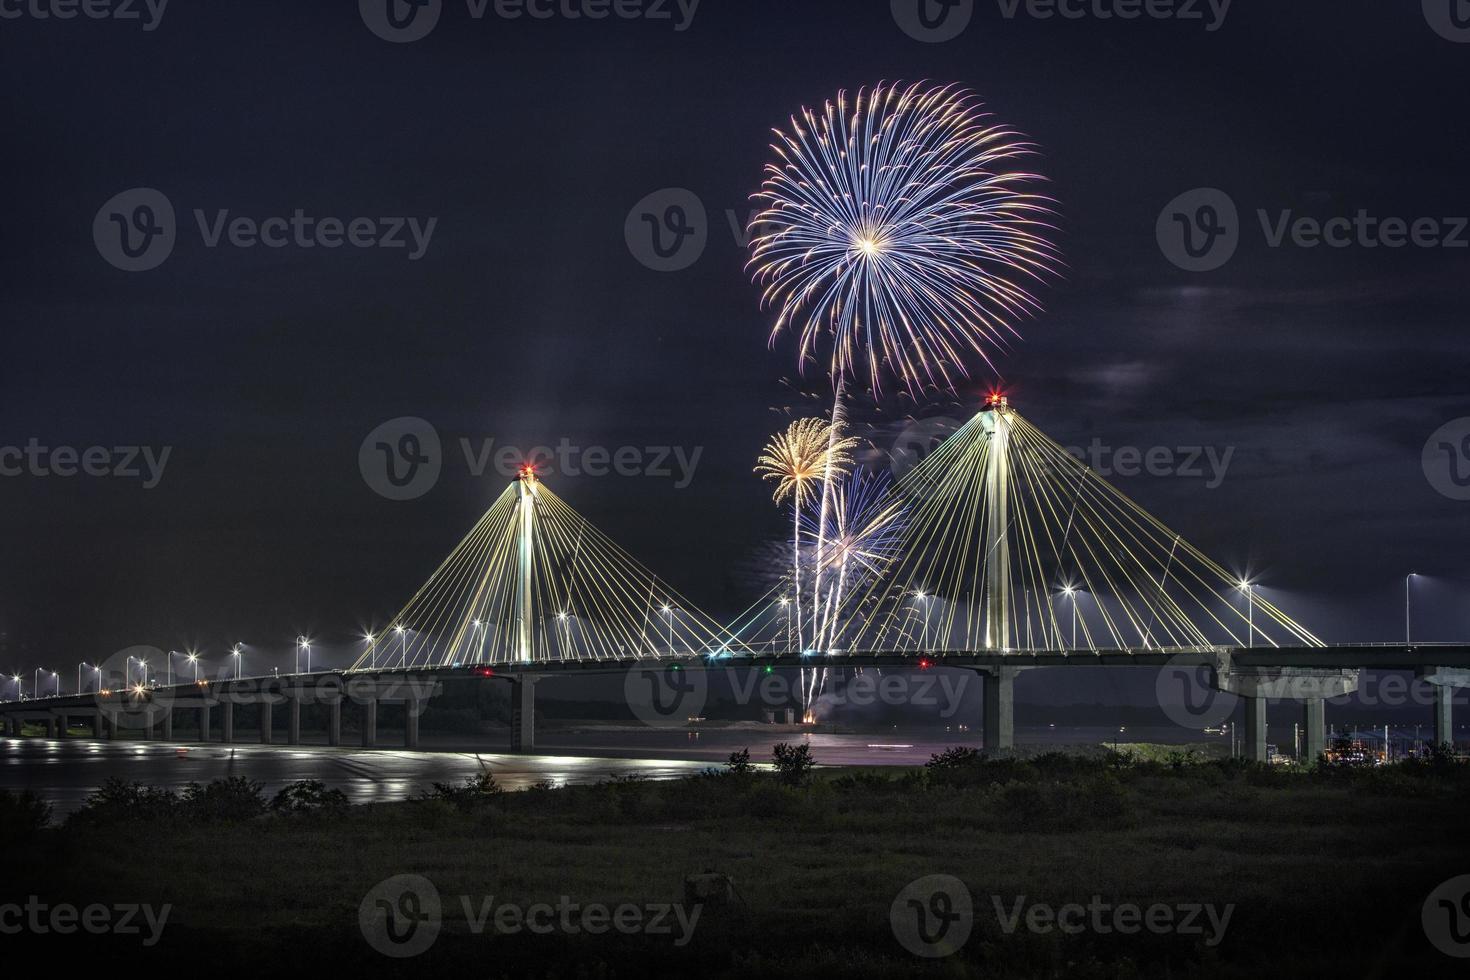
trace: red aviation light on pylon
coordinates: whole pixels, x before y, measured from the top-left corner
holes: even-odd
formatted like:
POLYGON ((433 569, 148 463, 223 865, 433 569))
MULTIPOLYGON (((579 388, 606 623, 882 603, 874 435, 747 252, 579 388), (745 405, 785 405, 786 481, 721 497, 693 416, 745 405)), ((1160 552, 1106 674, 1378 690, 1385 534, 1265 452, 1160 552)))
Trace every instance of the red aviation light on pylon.
POLYGON ((1008 396, 997 390, 993 390, 985 397, 985 407, 989 409, 1008 409, 1008 396))
POLYGON ((537 476, 537 469, 535 463, 529 461, 524 463, 519 467, 518 474, 518 479, 535 482, 537 476))

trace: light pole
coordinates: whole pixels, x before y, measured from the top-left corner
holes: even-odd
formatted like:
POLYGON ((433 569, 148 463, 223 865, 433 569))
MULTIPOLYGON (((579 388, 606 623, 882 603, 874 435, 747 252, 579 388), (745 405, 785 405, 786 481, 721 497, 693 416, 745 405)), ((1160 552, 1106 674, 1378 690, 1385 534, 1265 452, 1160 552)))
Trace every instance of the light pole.
POLYGON ((782 596, 779 600, 779 604, 786 610, 786 618, 787 654, 791 653, 793 648, 792 622, 791 599, 786 596, 782 596))
POLYGON ((197 653, 192 651, 187 654, 187 661, 193 665, 193 679, 196 686, 199 681, 199 657, 197 653))
POLYGON ((78 671, 77 678, 77 691, 79 695, 81 694, 83 689, 82 685, 81 672, 83 667, 92 665, 85 662, 79 662, 77 670, 78 671))
POLYGON ((1070 649, 1076 651, 1077 625, 1077 613, 1076 594, 1078 590, 1073 586, 1069 585, 1064 588, 1063 593, 1069 600, 1071 608, 1071 640, 1070 649))
POLYGON ((1248 607, 1248 646, 1254 646, 1253 610, 1254 606, 1253 597, 1254 583, 1248 580, 1241 580, 1239 586, 1242 592, 1246 595, 1248 607))
POLYGON ((923 605, 924 612, 921 643, 921 649, 927 650, 928 645, 929 615, 928 611, 929 607, 927 593, 923 591, 918 591, 913 594, 923 605))
POLYGON ((24 701, 23 686, 21 675, 17 674, 12 677, 12 679, 16 685, 17 696, 16 701, 24 701))
POLYGON ((1410 572, 1405 577, 1405 639, 1406 645, 1411 644, 1411 591, 1410 587, 1412 579, 1416 577, 1417 573, 1410 572))
POLYGON ((364 635, 364 640, 368 645, 368 650, 370 658, 370 668, 376 669, 376 636, 370 632, 364 635))
POLYGON ((665 616, 667 625, 668 644, 670 657, 674 652, 672 617, 672 609, 670 605, 666 603, 662 605, 661 610, 665 616))
POLYGON ((37 668, 35 672, 36 677, 33 681, 33 693, 36 698, 40 698, 39 675, 49 673, 55 682, 53 696, 60 697, 59 676, 55 671, 48 671, 44 668, 37 668))
POLYGON ((400 624, 394 627, 395 632, 400 636, 401 642, 400 646, 401 650, 401 666, 406 668, 406 628, 400 624))
POLYGON ((236 678, 238 681, 241 677, 242 653, 242 644, 237 642, 232 649, 231 655, 235 659, 236 667, 236 678))
POLYGON ((309 639, 303 635, 298 635, 297 642, 296 673, 301 673, 301 664, 302 656, 303 652, 305 656, 306 669, 304 673, 311 674, 311 645, 309 639))

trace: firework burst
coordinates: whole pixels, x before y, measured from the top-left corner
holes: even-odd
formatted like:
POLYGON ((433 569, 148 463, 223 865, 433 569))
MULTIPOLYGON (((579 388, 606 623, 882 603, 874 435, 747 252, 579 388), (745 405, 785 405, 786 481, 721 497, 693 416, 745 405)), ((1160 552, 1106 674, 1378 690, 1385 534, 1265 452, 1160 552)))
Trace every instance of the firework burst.
POLYGON ((844 91, 819 114, 807 109, 790 121, 789 131, 775 130, 777 160, 767 165, 762 190, 753 197, 763 206, 752 221, 750 267, 768 305, 778 310, 772 341, 787 327, 799 333, 801 363, 815 360, 825 334, 833 341, 829 371, 836 385, 849 375, 864 378, 876 395, 889 374, 912 396, 932 385, 951 390, 973 354, 989 363, 989 351, 1004 343, 1013 321, 1040 308, 1025 286, 1061 264, 1046 236, 1050 201, 1028 190, 1043 178, 1011 167, 1033 150, 1012 131, 991 123, 976 97, 962 88, 914 83, 861 89, 851 102, 844 91))

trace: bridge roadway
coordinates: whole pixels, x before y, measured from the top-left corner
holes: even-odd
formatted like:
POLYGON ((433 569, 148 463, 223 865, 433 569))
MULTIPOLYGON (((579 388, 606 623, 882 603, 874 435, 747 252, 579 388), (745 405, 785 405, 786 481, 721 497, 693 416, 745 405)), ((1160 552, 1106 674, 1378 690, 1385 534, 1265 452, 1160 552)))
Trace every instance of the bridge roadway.
POLYGON ((177 712, 198 712, 191 732, 201 741, 213 740, 212 709, 220 709, 219 740, 234 742, 234 707, 245 704, 258 705, 261 743, 274 741, 273 710, 283 704, 287 715, 287 744, 300 744, 302 704, 325 705, 328 743, 340 745, 342 702, 356 703, 364 747, 377 746, 379 704, 404 704, 404 746, 417 749, 421 709, 443 681, 500 679, 513 685, 511 750, 524 753, 534 747, 534 694, 537 681, 558 675, 620 672, 653 665, 672 670, 876 667, 923 669, 946 667, 973 670, 984 677, 983 732, 987 751, 1006 751, 1014 746, 1013 683, 1019 670, 1084 666, 1204 669, 1215 689, 1244 699, 1247 757, 1267 761, 1266 708, 1269 699, 1301 701, 1308 758, 1315 758, 1325 747, 1324 700, 1357 691, 1360 670, 1410 670, 1434 687, 1434 742, 1452 742, 1452 700, 1455 689, 1470 686, 1470 643, 1390 643, 1323 646, 1146 648, 1089 650, 861 651, 821 654, 775 653, 724 653, 712 655, 649 655, 616 659, 340 670, 267 677, 224 678, 130 692, 74 694, 0 703, 0 730, 19 736, 23 721, 42 721, 50 738, 65 735, 71 717, 92 717, 94 737, 118 737, 120 727, 141 730, 143 737, 173 739, 177 712))

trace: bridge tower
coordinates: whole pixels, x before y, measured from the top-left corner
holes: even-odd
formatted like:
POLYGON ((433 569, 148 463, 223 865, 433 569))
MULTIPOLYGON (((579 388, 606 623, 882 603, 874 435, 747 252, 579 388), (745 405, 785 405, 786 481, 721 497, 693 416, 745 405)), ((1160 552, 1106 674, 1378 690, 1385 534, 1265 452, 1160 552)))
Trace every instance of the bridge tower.
POLYGON ((519 509, 518 570, 516 600, 517 632, 517 661, 530 664, 533 658, 533 621, 532 594, 536 500, 538 495, 538 486, 534 466, 528 464, 522 467, 518 478, 519 494, 519 509))
POLYGON ((986 612, 985 649, 1004 650, 1010 646, 1010 612, 1011 602, 1009 525, 1009 446, 1012 421, 1007 396, 993 395, 987 399, 988 410, 981 418, 989 437, 985 474, 986 522, 984 581, 986 612))

